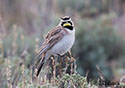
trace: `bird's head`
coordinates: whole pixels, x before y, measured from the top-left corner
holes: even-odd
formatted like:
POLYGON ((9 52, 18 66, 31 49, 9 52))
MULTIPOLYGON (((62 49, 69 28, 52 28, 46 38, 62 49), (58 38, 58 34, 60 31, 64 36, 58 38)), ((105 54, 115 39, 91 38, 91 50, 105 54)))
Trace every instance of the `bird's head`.
POLYGON ((74 25, 70 17, 68 16, 63 16, 65 17, 61 17, 60 24, 58 25, 60 25, 64 28, 69 28, 67 29, 73 30, 74 25))

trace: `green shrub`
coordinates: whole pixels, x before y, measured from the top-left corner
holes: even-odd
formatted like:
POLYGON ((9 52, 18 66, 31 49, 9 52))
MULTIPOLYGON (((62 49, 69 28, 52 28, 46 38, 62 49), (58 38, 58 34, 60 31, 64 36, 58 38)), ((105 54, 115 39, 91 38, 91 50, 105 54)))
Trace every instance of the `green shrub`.
POLYGON ((119 37, 115 34, 115 31, 112 26, 112 15, 102 15, 102 16, 96 19, 90 19, 88 18, 79 20, 78 25, 78 27, 76 27, 76 40, 73 51, 76 56, 77 59, 78 57, 77 63, 78 67, 77 71, 81 74, 85 76, 87 72, 88 71, 89 71, 88 78, 91 79, 95 78, 97 79, 99 77, 96 67, 97 64, 100 67, 102 72, 106 78, 106 79, 110 80, 113 78, 113 74, 112 70, 110 66, 110 61, 118 58, 125 55, 123 53, 125 48, 122 42, 119 37))

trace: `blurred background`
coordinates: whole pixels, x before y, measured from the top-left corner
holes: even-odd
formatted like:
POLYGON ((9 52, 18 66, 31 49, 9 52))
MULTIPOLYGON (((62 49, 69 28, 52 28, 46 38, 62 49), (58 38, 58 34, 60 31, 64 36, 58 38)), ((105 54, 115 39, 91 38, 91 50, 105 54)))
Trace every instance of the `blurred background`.
POLYGON ((48 31, 59 23, 61 17, 66 15, 71 16, 75 24, 76 32, 76 41, 72 49, 73 56, 76 58, 77 64, 77 72, 82 75, 85 76, 88 71, 88 78, 92 80, 96 80, 99 76, 96 68, 97 64, 100 68, 106 79, 113 81, 119 81, 121 77, 125 75, 125 0, 0 0, 0 88, 6 84, 2 81, 5 81, 5 76, 6 68, 7 64, 11 64, 11 74, 13 80, 20 80, 19 75, 21 74, 17 74, 20 70, 15 68, 19 65, 24 64, 25 68, 27 68, 27 74, 29 71, 29 69, 32 64, 37 51, 42 43, 45 36, 48 31), (16 74, 17 78, 14 76, 12 74, 16 74), (6 61, 9 58, 10 62, 6 61))

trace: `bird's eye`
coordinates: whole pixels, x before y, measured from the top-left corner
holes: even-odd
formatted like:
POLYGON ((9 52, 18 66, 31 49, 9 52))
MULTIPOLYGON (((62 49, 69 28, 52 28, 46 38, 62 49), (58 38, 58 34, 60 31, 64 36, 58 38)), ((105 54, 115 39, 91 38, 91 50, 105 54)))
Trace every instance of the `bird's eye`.
POLYGON ((62 26, 67 22, 62 22, 61 26, 62 26))

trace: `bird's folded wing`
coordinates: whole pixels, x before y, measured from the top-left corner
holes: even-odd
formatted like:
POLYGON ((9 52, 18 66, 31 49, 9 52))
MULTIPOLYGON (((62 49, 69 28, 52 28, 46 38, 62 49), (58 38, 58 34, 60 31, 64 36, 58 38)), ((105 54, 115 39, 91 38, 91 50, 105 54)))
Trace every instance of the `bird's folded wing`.
POLYGON ((46 52, 52 48, 56 43, 62 39, 65 34, 62 28, 63 27, 58 26, 56 27, 49 32, 46 37, 44 42, 41 47, 38 54, 40 55, 44 52, 46 52))
POLYGON ((35 61, 34 65, 36 68, 36 66, 40 61, 42 58, 41 57, 44 52, 44 54, 49 50, 58 42, 62 39, 65 34, 61 27, 57 27, 55 28, 49 32, 47 36, 46 37, 46 38, 39 51, 36 57, 35 56, 35 61))
POLYGON ((56 35, 61 32, 63 28, 60 26, 58 26, 56 27, 50 31, 49 32, 45 38, 45 40, 49 40, 51 37, 56 35))

